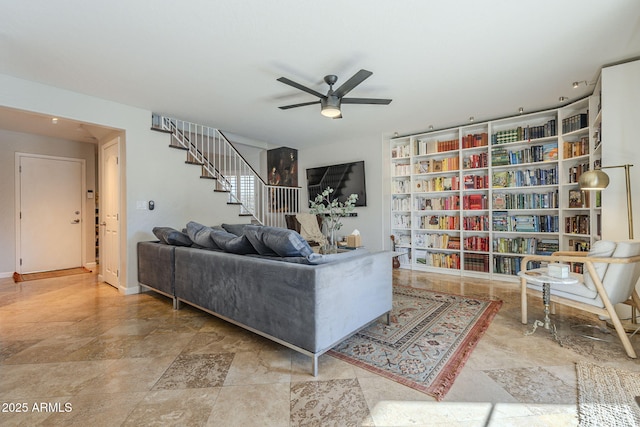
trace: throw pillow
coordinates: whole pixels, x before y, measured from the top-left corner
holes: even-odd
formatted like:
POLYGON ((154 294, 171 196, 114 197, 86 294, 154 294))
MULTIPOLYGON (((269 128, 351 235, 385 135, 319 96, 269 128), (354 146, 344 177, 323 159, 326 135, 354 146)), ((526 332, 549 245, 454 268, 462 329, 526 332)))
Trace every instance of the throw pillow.
POLYGON ((190 239, 197 245, 203 248, 216 249, 221 248, 215 243, 211 237, 211 234, 214 230, 210 227, 204 225, 193 221, 187 223, 187 233, 190 239))
POLYGON ((256 254, 257 252, 248 240, 246 236, 237 236, 229 232, 213 230, 211 237, 216 245, 227 252, 243 255, 246 254, 256 254))
POLYGON ((247 237, 255 249, 262 254, 274 253, 282 257, 306 257, 313 253, 313 251, 306 240, 296 231, 282 228, 265 226, 256 226, 250 225, 245 227, 244 232, 247 237))
POLYGON ((191 246, 193 242, 191 240, 188 235, 170 227, 153 227, 153 233, 162 243, 170 245, 179 246, 191 246))
POLYGON ((239 236, 243 235, 244 227, 251 224, 225 224, 224 222, 221 226, 224 230, 237 236, 239 236))

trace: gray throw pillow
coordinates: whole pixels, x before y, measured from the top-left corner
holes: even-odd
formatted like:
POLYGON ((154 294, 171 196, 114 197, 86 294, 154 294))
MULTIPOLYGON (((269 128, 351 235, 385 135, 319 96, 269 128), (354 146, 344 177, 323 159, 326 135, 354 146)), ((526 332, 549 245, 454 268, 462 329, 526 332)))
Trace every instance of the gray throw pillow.
POLYGON ((252 225, 250 224, 228 224, 224 223, 220 225, 224 230, 237 236, 239 236, 243 235, 244 228, 248 225, 252 225))
POLYGON ((256 254, 257 252, 248 240, 246 236, 237 236, 229 232, 213 230, 211 234, 211 237, 216 245, 226 252, 243 255, 246 254, 256 254))
POLYGON ((153 233, 162 243, 170 245, 179 246, 191 246, 192 242, 188 235, 170 227, 153 227, 153 233))
POLYGON ((203 248, 216 249, 220 249, 220 247, 215 243, 211 237, 211 234, 214 230, 210 227, 192 221, 187 224, 187 233, 190 239, 197 245, 203 248))
POLYGON ((247 225, 244 230, 244 234, 249 240, 258 253, 268 255, 266 254, 274 253, 282 257, 307 257, 314 252, 306 241, 297 231, 275 227, 247 225))

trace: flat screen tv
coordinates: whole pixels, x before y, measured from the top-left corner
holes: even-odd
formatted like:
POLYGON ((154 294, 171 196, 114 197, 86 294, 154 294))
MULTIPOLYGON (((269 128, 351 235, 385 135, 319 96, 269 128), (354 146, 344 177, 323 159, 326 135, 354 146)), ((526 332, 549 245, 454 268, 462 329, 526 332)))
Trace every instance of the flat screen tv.
POLYGON ((306 169, 308 191, 310 200, 312 200, 325 189, 329 186, 335 190, 332 196, 342 202, 346 201, 350 194, 354 193, 358 196, 355 206, 366 206, 366 194, 365 177, 364 160, 355 162, 312 168, 306 169))

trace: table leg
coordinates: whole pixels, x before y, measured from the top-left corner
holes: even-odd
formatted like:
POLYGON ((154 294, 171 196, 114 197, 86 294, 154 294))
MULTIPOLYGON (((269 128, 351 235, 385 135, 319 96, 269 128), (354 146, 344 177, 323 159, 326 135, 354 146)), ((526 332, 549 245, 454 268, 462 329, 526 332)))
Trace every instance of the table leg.
POLYGON ((562 347, 562 344, 557 334, 557 330, 555 324, 551 326, 550 315, 550 283, 543 283, 542 288, 542 296, 544 307, 544 317, 543 321, 537 320, 535 321, 531 330, 525 333, 525 335, 532 335, 536 331, 539 326, 541 326, 548 330, 552 335, 555 341, 557 341, 562 347))

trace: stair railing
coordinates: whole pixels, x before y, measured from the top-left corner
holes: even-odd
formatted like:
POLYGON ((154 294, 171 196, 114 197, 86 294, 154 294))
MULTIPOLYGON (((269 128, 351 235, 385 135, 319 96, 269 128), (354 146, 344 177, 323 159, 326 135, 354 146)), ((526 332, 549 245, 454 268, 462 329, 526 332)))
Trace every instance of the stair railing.
POLYGON ((286 228, 285 214, 294 214, 299 212, 300 195, 300 187, 286 187, 267 184, 227 139, 222 132, 217 129, 167 117, 153 115, 153 125, 172 134, 173 142, 188 152, 188 162, 200 165, 202 169, 202 178, 208 178, 216 181, 215 191, 229 193, 229 203, 240 205, 241 215, 251 215, 259 224, 286 228))

